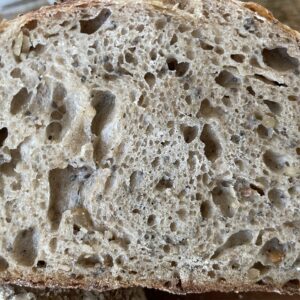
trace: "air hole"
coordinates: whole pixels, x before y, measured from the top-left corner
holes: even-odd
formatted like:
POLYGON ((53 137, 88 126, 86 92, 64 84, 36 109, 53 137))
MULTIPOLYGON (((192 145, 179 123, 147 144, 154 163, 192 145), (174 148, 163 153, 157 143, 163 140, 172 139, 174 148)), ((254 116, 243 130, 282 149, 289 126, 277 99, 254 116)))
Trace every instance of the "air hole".
POLYGON ((291 101, 296 101, 300 98, 298 97, 293 95, 289 95, 291 96, 288 96, 288 100, 291 101))
POLYGON ((2 147, 5 141, 8 136, 8 131, 6 127, 2 127, 4 128, 0 129, 0 147, 2 147))
POLYGON ((0 257, 0 272, 2 272, 8 269, 9 265, 7 261, 1 256, 0 257))
POLYGON ((241 82, 239 78, 235 77, 232 73, 226 70, 224 70, 220 72, 220 73, 215 79, 216 83, 226 88, 235 88, 239 86, 241 82))
POLYGON ((143 95, 142 94, 139 98, 138 103, 137 101, 138 106, 140 106, 144 108, 146 108, 148 106, 149 102, 148 98, 143 95))
POLYGON ((265 244, 261 250, 261 253, 265 259, 267 263, 271 263, 276 264, 280 263, 284 260, 286 253, 286 247, 282 244, 281 244, 277 238, 273 238, 265 243, 265 244))
POLYGON ((111 12, 110 10, 105 8, 106 9, 102 9, 100 13, 93 19, 87 20, 82 20, 80 21, 81 33, 89 34, 93 34, 95 32, 104 24, 111 14, 111 12))
POLYGON ((275 114, 278 115, 282 112, 282 108, 281 104, 280 104, 277 102, 272 101, 268 100, 266 100, 262 101, 267 105, 270 111, 275 114))
POLYGON ((222 99, 223 104, 227 107, 231 107, 232 105, 231 101, 229 96, 224 96, 222 99))
POLYGON ((267 150, 263 155, 263 160, 267 167, 271 170, 277 173, 282 173, 289 164, 289 163, 286 156, 275 152, 270 150, 267 150))
POLYGON ((38 23, 38 21, 34 19, 33 19, 29 21, 24 25, 23 24, 22 28, 25 28, 29 30, 29 31, 33 30, 37 27, 38 23))
POLYGON ((31 93, 28 93, 28 92, 27 88, 23 88, 15 95, 14 95, 12 100, 11 103, 10 111, 12 115, 15 115, 21 111, 25 105, 29 102, 31 95, 31 93))
POLYGON ((235 198, 230 188, 223 187, 222 185, 219 185, 212 190, 212 195, 214 203, 219 206, 223 216, 229 218, 233 217, 235 212, 233 208, 233 204, 235 200, 235 198))
MULTIPOLYGON (((48 176, 50 192, 50 202, 48 210, 48 216, 51 226, 53 230, 57 230, 59 226, 61 219, 62 215, 65 210, 73 208, 75 210, 78 199, 78 192, 83 181, 86 181, 86 175, 92 172, 86 167, 78 168, 74 168, 71 166, 67 166, 69 167, 62 169, 58 169, 60 168, 50 170, 48 176)), ((84 210, 77 207, 78 211, 74 211, 74 218, 76 217, 75 221, 79 221, 79 219, 81 223, 83 219, 87 215, 84 210), (81 217, 75 215, 77 214, 81 217)))
POLYGON ((157 53, 156 49, 152 49, 150 52, 150 56, 151 60, 156 60, 157 58, 157 53))
POLYGON ((181 77, 185 75, 189 68, 189 63, 187 62, 183 62, 179 63, 176 67, 176 75, 177 77, 181 77))
MULTIPOLYGON (((77 208, 73 208, 71 212, 72 213, 73 221, 75 223, 73 226, 73 233, 75 229, 76 230, 80 231, 80 227, 83 227, 87 229, 91 229, 93 226, 93 222, 91 217, 90 214, 86 208, 82 207, 75 207, 77 208)), ((89 173, 85 173, 87 171, 82 171, 83 173, 78 173, 79 177, 77 178, 79 181, 86 180, 88 179, 90 175, 89 173)))
POLYGON ((295 58, 290 56, 287 52, 287 48, 280 47, 269 50, 269 49, 264 48, 262 52, 263 58, 265 64, 277 71, 287 71, 295 69, 299 66, 299 60, 295 58))
POLYGON ((121 255, 117 257, 115 261, 117 265, 121 266, 122 265, 124 264, 124 260, 123 255, 122 257, 121 255))
POLYGON ((179 32, 181 32, 182 33, 187 31, 191 29, 190 28, 187 24, 180 24, 178 27, 179 32))
POLYGON ((259 137, 264 138, 270 138, 271 136, 272 129, 268 128, 267 128, 261 124, 257 127, 257 132, 259 136, 259 137))
POLYGON ((252 87, 250 86, 249 86, 246 88, 250 95, 251 94, 253 96, 257 95, 256 94, 252 87))
POLYGON ((145 26, 142 24, 141 24, 137 26, 136 29, 138 32, 142 32, 144 30, 145 26))
POLYGON ((11 74, 10 72, 11 77, 16 78, 21 78, 21 73, 22 75, 20 68, 14 68, 11 72, 11 74))
MULTIPOLYGON (((101 136, 101 133, 105 125, 110 121, 115 105, 116 96, 109 91, 95 90, 92 94, 92 105, 96 111, 96 113, 92 121, 91 128, 92 133, 99 137, 101 136)), ((94 144, 94 159, 96 162, 100 162, 105 152, 105 141, 94 144)))
POLYGON ((48 140, 53 141, 58 141, 60 139, 61 131, 62 131, 62 127, 60 123, 56 122, 53 122, 49 124, 46 129, 46 133, 48 140))
POLYGON ((254 77, 264 83, 270 85, 275 86, 286 87, 288 86, 284 83, 280 83, 274 80, 272 80, 263 75, 259 74, 255 74, 254 77))
POLYGON ((300 282, 299 279, 292 279, 288 281, 283 285, 284 290, 285 289, 296 289, 298 290, 300 286, 300 282))
POLYGON ((217 108, 213 107, 208 99, 205 99, 201 101, 200 109, 196 116, 198 117, 198 118, 202 116, 205 117, 210 117, 217 116, 220 112, 217 108))
POLYGON ((174 232, 177 230, 177 226, 175 222, 172 222, 170 225, 170 229, 173 233, 174 232))
POLYGON ((267 273, 270 269, 270 267, 264 265, 260 262, 256 262, 252 267, 252 269, 255 269, 259 271, 259 275, 263 275, 267 273))
POLYGON ((106 62, 106 64, 105 62, 103 66, 104 68, 107 72, 113 72, 114 69, 112 64, 110 62, 106 62))
POLYGON ((19 232, 16 237, 13 244, 13 256, 17 263, 18 263, 23 266, 32 266, 34 263, 35 259, 37 255, 37 246, 38 242, 37 239, 37 235, 34 229, 30 228, 31 229, 26 229, 19 232))
POLYGON ((261 68, 261 66, 259 62, 257 57, 256 56, 252 56, 249 61, 250 65, 257 68, 261 68))
POLYGON ((208 51, 213 50, 214 47, 211 45, 201 40, 200 43, 200 47, 204 50, 208 51))
POLYGON ((82 255, 78 258, 77 263, 77 264, 84 268, 92 268, 96 266, 97 264, 101 264, 100 263, 99 259, 97 255, 82 255))
POLYGON ((149 72, 147 72, 144 77, 145 80, 150 88, 153 88, 154 84, 155 86, 156 79, 154 75, 155 74, 153 74, 149 72))
POLYGON ((237 62, 238 63, 243 63, 245 59, 245 56, 241 54, 232 54, 231 57, 231 59, 237 62))
POLYGON ((52 99, 56 106, 62 106, 65 98, 67 94, 67 92, 63 84, 61 83, 57 83, 55 86, 52 97, 52 99))
MULTIPOLYGON (((296 148, 296 151, 297 155, 300 155, 300 147, 296 148)), ((0 135, 1 137, 1 133, 0 135)), ((0 144, 1 146, 1 142, 0 144)))
POLYGON ((164 177, 160 180, 156 186, 156 189, 160 191, 166 190, 167 189, 171 189, 173 186, 173 181, 168 177, 166 176, 164 177))
POLYGON ((46 268, 47 264, 45 261, 41 260, 40 259, 37 263, 37 267, 40 268, 46 268))
POLYGON ((216 277, 216 273, 213 271, 208 271, 207 275, 211 278, 215 278, 216 277))
POLYGON ((147 224, 149 226, 151 226, 155 225, 156 221, 156 216, 155 215, 151 215, 148 217, 147 224))
POLYGON ((231 235, 223 245, 217 249, 211 258, 211 259, 215 259, 219 257, 223 252, 228 250, 229 249, 241 246, 248 244, 252 241, 253 236, 251 231, 249 230, 242 230, 238 232, 231 235))
POLYGON ((221 155, 221 146, 213 129, 210 124, 205 124, 204 126, 201 134, 200 139, 205 145, 204 149, 205 155, 207 159, 213 162, 221 155))
POLYGON ((76 235, 78 234, 80 230, 80 226, 76 225, 78 224, 73 224, 73 234, 76 235))
POLYGON ((168 69, 171 71, 175 71, 177 67, 178 63, 178 61, 174 58, 168 58, 167 61, 168 69))
POLYGON ((184 209, 182 208, 180 209, 176 212, 178 216, 181 221, 185 221, 187 217, 187 211, 184 209))
POLYGON ((271 203, 276 207, 280 209, 284 208, 286 206, 287 202, 287 196, 283 190, 276 188, 272 188, 268 193, 268 197, 271 203))
POLYGON ((191 34, 194 38, 199 38, 203 35, 201 35, 201 30, 197 29, 196 29, 192 31, 191 34))
POLYGON ((133 55, 129 52, 128 51, 125 55, 125 61, 128 63, 134 63, 132 64, 136 63, 136 61, 133 55))
POLYGON ((238 135, 232 135, 230 140, 234 143, 237 144, 239 144, 241 137, 238 135))
POLYGON ((190 142, 194 141, 198 134, 198 128, 197 126, 193 126, 181 125, 181 131, 183 135, 184 139, 186 143, 192 143, 190 142))
POLYGON ((253 184, 250 184, 250 188, 255 191, 261 196, 264 196, 265 194, 263 190, 264 189, 262 189, 259 187, 253 184))
POLYGON ((170 41, 170 45, 175 45, 173 44, 177 43, 178 39, 176 34, 173 34, 173 35, 170 41))
POLYGON ((51 114, 51 119, 56 120, 61 120, 63 118, 63 114, 62 114, 58 111, 53 111, 51 114))
POLYGON ((222 47, 218 46, 215 47, 215 52, 220 55, 223 55, 224 53, 224 49, 222 47))
POLYGON ((143 180, 143 172, 139 171, 135 171, 131 174, 130 179, 130 189, 132 192, 136 190, 140 187, 143 180))
POLYGON ((168 245, 164 245, 163 247, 163 251, 166 253, 170 253, 170 246, 168 245))
POLYGON ((211 217, 212 215, 212 207, 209 201, 203 201, 205 202, 201 203, 200 210, 202 218, 205 220, 211 217))
POLYGON ((109 267, 109 268, 113 267, 114 263, 113 264, 113 259, 111 255, 108 254, 104 256, 104 265, 105 267, 109 267))
POLYGON ((161 30, 166 26, 166 22, 167 23, 165 18, 162 18, 160 19, 155 22, 155 26, 157 30, 161 30))
POLYGON ((55 252, 57 248, 57 240, 56 238, 52 238, 49 243, 49 247, 51 252, 54 253, 55 253, 55 252))

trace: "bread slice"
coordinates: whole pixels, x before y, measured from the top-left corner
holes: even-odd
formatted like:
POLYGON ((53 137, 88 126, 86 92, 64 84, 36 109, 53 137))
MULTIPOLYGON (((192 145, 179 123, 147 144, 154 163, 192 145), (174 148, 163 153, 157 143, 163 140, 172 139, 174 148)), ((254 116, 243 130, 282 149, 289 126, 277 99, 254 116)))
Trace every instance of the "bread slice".
POLYGON ((146 298, 142 289, 143 288, 136 288, 120 290, 113 291, 101 293, 97 292, 80 290, 74 289, 69 290, 55 289, 40 289, 42 290, 36 289, 17 286, 12 286, 6 285, 4 286, 0 286, 0 299, 3 300, 146 300, 146 298))
POLYGON ((300 260, 299 175, 300 129, 299 90, 300 35, 277 22, 268 11, 254 4, 223 0, 173 1, 137 1, 82 0, 70 1, 22 16, 1 26, 0 112, 1 160, 0 172, 1 252, 1 281, 36 286, 78 287, 103 290, 132 286, 146 286, 180 293, 219 290, 298 291, 300 260))

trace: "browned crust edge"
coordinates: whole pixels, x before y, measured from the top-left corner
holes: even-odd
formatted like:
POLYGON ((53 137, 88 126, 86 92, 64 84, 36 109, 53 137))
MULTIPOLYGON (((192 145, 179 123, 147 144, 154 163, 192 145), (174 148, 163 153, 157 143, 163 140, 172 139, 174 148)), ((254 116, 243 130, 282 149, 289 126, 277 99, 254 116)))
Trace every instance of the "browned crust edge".
POLYGON ((0 279, 0 284, 12 284, 20 286, 25 286, 33 288, 42 289, 46 287, 49 288, 76 289, 81 289, 102 292, 118 289, 140 287, 164 291, 175 294, 183 294, 214 292, 225 292, 223 293, 234 292, 238 293, 245 292, 266 292, 273 293, 275 292, 280 294, 291 295, 300 294, 300 288, 284 287, 273 285, 246 284, 224 282, 212 283, 214 282, 197 284, 193 282, 181 282, 170 286, 166 286, 166 282, 158 279, 144 280, 137 280, 130 282, 116 280, 115 278, 98 279, 94 282, 90 281, 79 280, 68 278, 63 276, 58 279, 48 278, 44 280, 39 280, 32 278, 31 280, 20 278, 0 279))
POLYGON ((256 3, 252 2, 248 2, 244 3, 240 3, 241 5, 257 14, 271 22, 273 24, 274 24, 281 29, 290 36, 295 39, 299 44, 300 38, 300 33, 297 31, 282 23, 277 19, 274 16, 268 9, 256 3))
MULTIPOLYGON (((61 274, 55 278, 48 276, 42 275, 23 277, 25 275, 10 274, 6 272, 0 278, 0 284, 12 284, 37 288, 55 288, 95 290, 101 292, 122 288, 142 287, 147 288, 151 288, 178 294, 200 293, 216 291, 221 292, 274 292, 292 295, 293 294, 300 294, 300 288, 285 287, 269 284, 261 285, 253 283, 245 284, 241 284, 241 282, 211 282, 207 283, 183 282, 172 284, 170 286, 166 285, 166 281, 159 279, 155 279, 124 281, 113 278, 103 278, 87 280, 81 279, 74 279, 61 274)), ((79 8, 91 7, 99 1, 77 0, 66 0, 56 5, 42 8, 36 11, 30 12, 18 18, 22 18, 20 22, 20 27, 33 19, 41 18, 49 12, 71 12, 79 8)), ((282 30, 298 43, 300 42, 300 33, 281 23, 274 17, 272 13, 262 6, 252 2, 245 3, 235 0, 228 0, 255 13, 266 19, 280 30, 282 30)), ((153 0, 146 1, 158 9, 160 8, 168 10, 165 6, 164 0, 153 1, 153 0), (163 6, 158 5, 160 1, 163 6)), ((9 21, 3 20, 0 24, 0 34, 16 20, 9 21)), ((112 4, 113 0, 101 0, 108 4, 112 4)), ((127 2, 124 0, 124 4, 127 2)))

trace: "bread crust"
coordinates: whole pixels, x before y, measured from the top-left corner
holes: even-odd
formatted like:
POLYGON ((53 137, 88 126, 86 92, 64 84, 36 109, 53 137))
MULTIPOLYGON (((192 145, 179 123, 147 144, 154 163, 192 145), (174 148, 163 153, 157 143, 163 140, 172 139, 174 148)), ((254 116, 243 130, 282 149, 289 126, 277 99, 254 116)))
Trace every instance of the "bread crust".
POLYGON ((274 16, 269 10, 262 6, 256 3, 252 2, 248 2, 246 3, 242 3, 242 4, 245 8, 249 9, 254 12, 268 20, 270 22, 274 24, 284 31, 290 36, 295 39, 299 44, 300 38, 300 33, 297 31, 282 23, 274 17, 274 16))
MULTIPOLYGON (((56 287, 92 290, 96 290, 101 292, 121 288, 139 287, 152 288, 178 294, 201 293, 214 291, 225 292, 249 292, 253 291, 258 292, 273 292, 289 294, 300 294, 300 289, 295 288, 264 284, 242 284, 239 282, 220 282, 216 285, 211 283, 197 283, 189 281, 182 281, 176 284, 166 285, 166 282, 158 279, 154 279, 126 281, 122 281, 112 278, 102 278, 94 280, 80 279, 74 279, 58 273, 55 278, 45 275, 29 276, 23 279, 23 274, 11 273, 5 272, 0 279, 0 284, 13 284, 26 286, 34 288, 56 287)), ((12 21, 2 21, 0 24, 0 33, 4 32, 8 28, 12 25, 17 26, 20 28, 30 21, 36 19, 43 20, 49 13, 72 12, 80 8, 87 8, 92 7, 100 2, 93 0, 89 1, 85 0, 67 0, 50 7, 44 7, 36 11, 25 14, 12 21)), ((267 9, 260 5, 252 2, 245 3, 235 0, 229 0, 242 8, 251 10, 253 14, 257 14, 266 19, 275 26, 278 30, 283 31, 297 43, 300 44, 300 33, 281 23, 267 9)), ((177 9, 168 5, 168 0, 148 0, 144 1, 155 8, 153 9, 159 9, 177 16, 178 17, 187 18, 186 12, 177 9)), ((106 4, 110 5, 117 3, 125 6, 132 1, 124 0, 100 0, 106 4)))
POLYGON ((129 288, 140 287, 152 289, 156 289, 176 294, 184 295, 193 293, 222 292, 226 293, 229 292, 266 292, 290 295, 300 294, 300 292, 298 288, 287 287, 283 288, 280 286, 263 284, 265 285, 255 284, 242 284, 238 282, 221 282, 217 284, 211 283, 205 283, 197 284, 193 282, 186 282, 182 281, 180 285, 178 283, 173 286, 167 286, 165 281, 152 279, 150 280, 135 280, 131 282, 121 281, 111 278, 104 280, 100 278, 97 283, 82 279, 70 279, 63 275, 56 278, 49 278, 41 279, 34 278, 26 279, 16 277, 12 278, 0 278, 0 284, 12 284, 34 288, 46 288, 81 289, 95 291, 104 292, 121 288, 129 288))

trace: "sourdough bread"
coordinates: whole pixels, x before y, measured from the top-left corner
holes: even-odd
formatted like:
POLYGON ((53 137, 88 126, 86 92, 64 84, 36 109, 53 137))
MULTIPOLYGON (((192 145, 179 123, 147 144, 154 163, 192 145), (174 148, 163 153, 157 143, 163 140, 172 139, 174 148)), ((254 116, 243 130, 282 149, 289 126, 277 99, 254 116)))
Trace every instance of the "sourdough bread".
POLYGON ((28 14, 1 25, 0 114, 0 191, 1 281, 36 286, 78 287, 103 290, 132 286, 144 286, 182 293, 212 290, 257 290, 298 291, 300 266, 299 169, 300 146, 299 98, 299 34, 278 23, 267 10, 254 4, 223 0, 173 1, 90 1, 69 1, 28 14))

